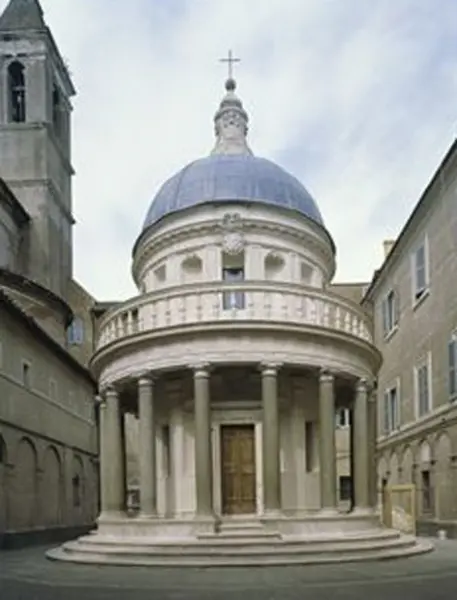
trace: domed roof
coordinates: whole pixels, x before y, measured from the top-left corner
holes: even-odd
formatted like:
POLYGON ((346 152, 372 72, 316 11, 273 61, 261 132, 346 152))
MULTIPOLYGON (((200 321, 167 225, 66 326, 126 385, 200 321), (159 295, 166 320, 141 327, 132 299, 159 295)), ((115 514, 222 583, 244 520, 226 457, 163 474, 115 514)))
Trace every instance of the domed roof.
POLYGON ((293 176, 271 161, 248 154, 211 154, 213 155, 192 162, 164 183, 151 204, 144 223, 145 229, 168 214, 209 202, 256 202, 296 211, 323 226, 323 219, 315 202, 303 185, 293 176))
POLYGON ((211 155, 192 162, 164 183, 155 197, 148 211, 144 224, 143 230, 154 224, 166 215, 206 203, 231 202, 249 203, 255 202, 295 211, 324 227, 323 220, 315 201, 301 183, 293 176, 271 161, 254 156, 247 143, 248 116, 235 92, 236 84, 230 77, 226 83, 226 93, 214 118, 215 125, 216 143, 211 155))

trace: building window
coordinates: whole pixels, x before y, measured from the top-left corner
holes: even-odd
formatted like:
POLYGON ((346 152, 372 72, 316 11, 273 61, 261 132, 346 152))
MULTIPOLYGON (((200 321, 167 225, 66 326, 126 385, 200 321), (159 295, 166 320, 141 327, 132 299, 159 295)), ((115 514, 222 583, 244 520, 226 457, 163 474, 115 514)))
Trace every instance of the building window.
POLYGON ((13 61, 8 68, 9 116, 10 122, 21 123, 26 121, 26 106, 25 83, 25 68, 23 64, 18 61, 13 61))
POLYGON ((336 427, 339 428, 347 428, 350 424, 350 413, 349 409, 345 408, 341 408, 337 410, 336 415, 336 427))
POLYGON ((384 432, 388 434, 398 429, 399 425, 399 384, 387 389, 384 395, 384 432))
POLYGON ((23 361, 22 364, 22 383, 26 388, 30 388, 31 382, 31 366, 29 362, 23 361))
POLYGON ((339 495, 340 501, 347 501, 351 500, 352 496, 352 478, 349 476, 339 476, 339 495))
POLYGON ((421 471, 422 495, 422 508, 423 512, 432 512, 432 491, 431 484, 430 471, 428 470, 421 471))
POLYGON ((428 250, 426 241, 424 241, 415 251, 413 255, 413 271, 412 275, 413 287, 413 303, 417 302, 427 291, 429 282, 428 269, 428 250))
MULTIPOLYGON (((223 293, 223 310, 236 309, 245 309, 245 292, 235 289, 232 291, 227 291, 223 293)), ((235 284, 238 282, 243 282, 245 278, 244 265, 237 266, 231 266, 223 267, 222 274, 223 281, 226 283, 231 283, 235 284)))
POLYGON ((56 85, 54 85, 52 96, 52 107, 53 125, 57 136, 60 136, 62 132, 62 107, 60 91, 56 85))
POLYGON ((448 345, 448 355, 449 377, 449 393, 451 400, 457 400, 457 333, 454 333, 448 345))
POLYGON ((416 367, 415 368, 415 381, 416 403, 416 412, 418 418, 428 413, 431 409, 431 367, 430 352, 426 361, 416 367))
POLYGON ((84 324, 83 320, 79 317, 75 317, 72 322, 67 331, 67 337, 69 345, 79 345, 83 344, 84 340, 84 324))
POLYGON ((390 290, 383 300, 382 304, 383 322, 383 328, 384 336, 387 336, 390 332, 394 330, 398 323, 398 301, 397 294, 394 290, 390 290))

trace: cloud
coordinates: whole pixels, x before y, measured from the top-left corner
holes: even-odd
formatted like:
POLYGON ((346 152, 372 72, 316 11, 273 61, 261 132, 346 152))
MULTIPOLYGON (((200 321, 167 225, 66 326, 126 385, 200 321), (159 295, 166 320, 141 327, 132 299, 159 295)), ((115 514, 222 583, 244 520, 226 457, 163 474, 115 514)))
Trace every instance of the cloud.
POLYGON ((381 261, 383 238, 396 236, 456 133, 457 79, 457 3, 453 0, 440 0, 439 11, 435 0, 344 0, 230 0, 191 0, 114 2, 107 0, 41 0, 45 13, 62 53, 69 63, 78 92, 74 105, 73 160, 77 173, 74 180, 75 244, 75 276, 99 299, 122 298, 135 292, 130 277, 131 251, 149 204, 161 183, 186 163, 209 152, 213 143, 212 118, 222 95, 225 70, 216 60, 231 48, 243 59, 237 69, 238 91, 251 117, 250 144, 256 154, 275 160, 298 177, 315 196, 338 247, 338 280, 368 280, 381 261))

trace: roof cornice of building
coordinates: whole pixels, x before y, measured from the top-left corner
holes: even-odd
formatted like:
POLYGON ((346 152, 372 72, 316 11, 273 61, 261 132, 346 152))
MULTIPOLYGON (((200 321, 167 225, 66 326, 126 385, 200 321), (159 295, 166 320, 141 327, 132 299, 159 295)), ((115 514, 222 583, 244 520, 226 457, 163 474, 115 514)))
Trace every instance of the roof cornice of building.
POLYGON ((46 346, 51 351, 74 371, 83 376, 91 384, 95 387, 96 383, 89 370, 80 363, 64 348, 56 341, 37 323, 35 319, 26 313, 4 290, 0 289, 0 307, 4 308, 12 317, 18 321, 34 335, 39 340, 43 342, 46 346))
POLYGON ((3 179, 0 178, 0 201, 6 208, 11 215, 16 224, 20 227, 26 224, 31 220, 30 216, 3 179))
POLYGON ((369 286, 362 300, 362 304, 366 301, 370 301, 375 290, 377 289, 399 257, 409 239, 409 236, 423 216, 429 209, 434 199, 433 191, 436 185, 442 183, 448 169, 455 168, 457 174, 457 137, 451 145, 441 162, 419 199, 397 238, 389 253, 382 264, 380 268, 376 270, 369 286))

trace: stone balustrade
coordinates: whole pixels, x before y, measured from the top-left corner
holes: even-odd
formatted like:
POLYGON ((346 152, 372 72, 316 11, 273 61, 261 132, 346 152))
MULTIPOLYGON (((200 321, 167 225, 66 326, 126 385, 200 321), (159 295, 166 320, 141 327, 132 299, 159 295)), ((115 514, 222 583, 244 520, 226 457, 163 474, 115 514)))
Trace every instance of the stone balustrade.
POLYGON ((168 328, 191 324, 200 325, 231 321, 246 322, 279 323, 310 326, 345 332, 368 342, 372 343, 371 321, 364 311, 354 303, 332 293, 296 284, 273 282, 251 282, 235 283, 217 282, 185 284, 154 291, 134 298, 119 305, 104 316, 100 323, 97 350, 117 340, 141 333, 156 331, 164 331, 168 328))

